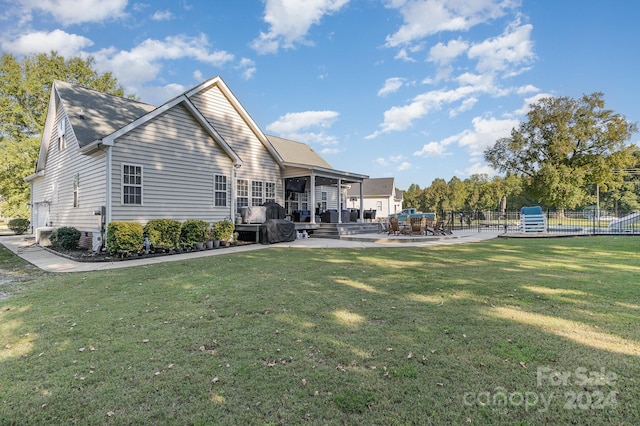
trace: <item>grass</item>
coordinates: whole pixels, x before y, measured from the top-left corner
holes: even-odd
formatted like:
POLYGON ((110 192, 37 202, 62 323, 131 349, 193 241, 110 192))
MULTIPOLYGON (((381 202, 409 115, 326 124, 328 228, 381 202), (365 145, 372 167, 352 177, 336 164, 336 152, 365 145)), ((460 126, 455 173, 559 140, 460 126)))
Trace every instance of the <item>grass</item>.
MULTIPOLYGON (((499 424, 639 424, 640 374, 640 277, 639 239, 631 237, 583 237, 555 239, 501 239, 483 243, 425 248, 327 249, 277 248, 104 272, 54 275, 40 274, 10 291, 10 297, 0 301, 0 424, 499 424)), ((24 263, 0 250, 2 266, 33 273, 24 263)))

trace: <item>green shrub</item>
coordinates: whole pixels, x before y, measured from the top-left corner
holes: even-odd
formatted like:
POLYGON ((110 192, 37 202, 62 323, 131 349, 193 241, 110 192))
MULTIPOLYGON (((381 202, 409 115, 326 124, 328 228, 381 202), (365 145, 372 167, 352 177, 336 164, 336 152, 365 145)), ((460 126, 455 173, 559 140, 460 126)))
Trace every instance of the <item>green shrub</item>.
POLYGON ((204 242, 207 237, 207 231, 208 225, 206 221, 200 220, 191 219, 183 222, 180 233, 180 243, 185 246, 192 246, 199 242, 204 242))
POLYGON ((230 241, 232 237, 235 228, 233 222, 227 219, 221 221, 215 222, 213 225, 214 239, 222 241, 230 241))
POLYGON ((81 236, 81 232, 73 227, 62 227, 54 230, 51 234, 49 239, 51 243, 54 247, 58 247, 69 250, 73 250, 79 248, 79 240, 81 236))
POLYGON ((143 226, 137 222, 110 222, 107 228, 106 244, 107 250, 112 254, 122 254, 138 252, 142 249, 143 237, 143 226))
POLYGON ((21 218, 17 218, 9 221, 7 225, 9 229, 15 233, 15 234, 20 235, 24 234, 29 228, 30 222, 28 219, 21 218))
POLYGON ((151 244, 155 247, 163 247, 169 249, 174 249, 178 247, 180 239, 181 225, 179 221, 171 219, 153 219, 148 221, 143 230, 144 231, 144 235, 148 237, 151 244))

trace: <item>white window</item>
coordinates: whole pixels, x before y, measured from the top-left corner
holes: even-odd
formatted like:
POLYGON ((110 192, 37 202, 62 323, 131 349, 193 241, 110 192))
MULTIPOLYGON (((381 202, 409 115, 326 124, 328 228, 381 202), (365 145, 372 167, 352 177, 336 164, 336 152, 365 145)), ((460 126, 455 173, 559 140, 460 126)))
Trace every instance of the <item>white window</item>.
POLYGON ((75 174, 73 178, 73 207, 75 208, 79 207, 79 174, 75 174))
POLYGON ((303 210, 310 210, 309 207, 309 201, 308 203, 309 196, 309 192, 299 193, 299 198, 302 211, 303 210))
POLYGON ((265 202, 270 203, 275 203, 276 201, 276 183, 274 182, 265 182, 265 202))
POLYGON ((251 181, 251 206, 259 206, 263 204, 263 181, 251 181))
POLYGON ((143 171, 142 166, 136 165, 122 165, 122 203, 129 205, 142 205, 143 171))
POLYGON ((214 207, 226 207, 227 205, 228 193, 227 176, 221 175, 214 175, 214 207))
POLYGON ((66 127, 66 120, 67 119, 63 118, 58 122, 57 135, 58 138, 57 141, 58 150, 60 151, 64 149, 66 145, 65 137, 66 127))
POLYGON ((327 201, 327 192, 323 192, 325 191, 321 192, 321 209, 322 211, 326 211, 328 206, 327 201))
POLYGON ((237 198, 236 196, 237 209, 240 210, 240 208, 245 207, 249 205, 249 185, 248 180, 242 179, 238 179, 237 182, 237 198))

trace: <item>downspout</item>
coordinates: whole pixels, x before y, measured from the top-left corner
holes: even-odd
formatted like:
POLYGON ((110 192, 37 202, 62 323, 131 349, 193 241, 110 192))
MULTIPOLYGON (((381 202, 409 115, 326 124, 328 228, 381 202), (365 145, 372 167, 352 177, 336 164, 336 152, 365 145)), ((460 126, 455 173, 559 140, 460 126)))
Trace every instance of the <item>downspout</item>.
POLYGON ((242 166, 239 164, 233 164, 231 174, 232 178, 231 187, 231 196, 230 216, 230 220, 235 224, 235 220, 237 201, 237 170, 242 166))
POLYGON ((34 208, 33 187, 33 182, 30 182, 30 217, 31 221, 30 222, 31 234, 34 234, 35 230, 34 223, 35 221, 34 208))
POLYGON ((106 202, 106 216, 104 221, 105 227, 111 222, 112 218, 112 153, 111 146, 108 145, 106 155, 106 192, 105 196, 106 202))

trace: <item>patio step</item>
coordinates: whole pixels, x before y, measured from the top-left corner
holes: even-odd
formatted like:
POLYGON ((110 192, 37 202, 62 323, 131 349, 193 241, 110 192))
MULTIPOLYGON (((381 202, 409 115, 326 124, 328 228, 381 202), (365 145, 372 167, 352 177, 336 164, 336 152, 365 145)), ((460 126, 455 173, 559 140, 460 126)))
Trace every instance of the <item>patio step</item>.
POLYGON ((334 223, 322 223, 318 224, 318 228, 313 231, 312 237, 317 238, 324 238, 339 239, 343 236, 352 235, 375 233, 378 231, 378 224, 374 222, 367 222, 363 223, 346 223, 342 224, 334 223))

